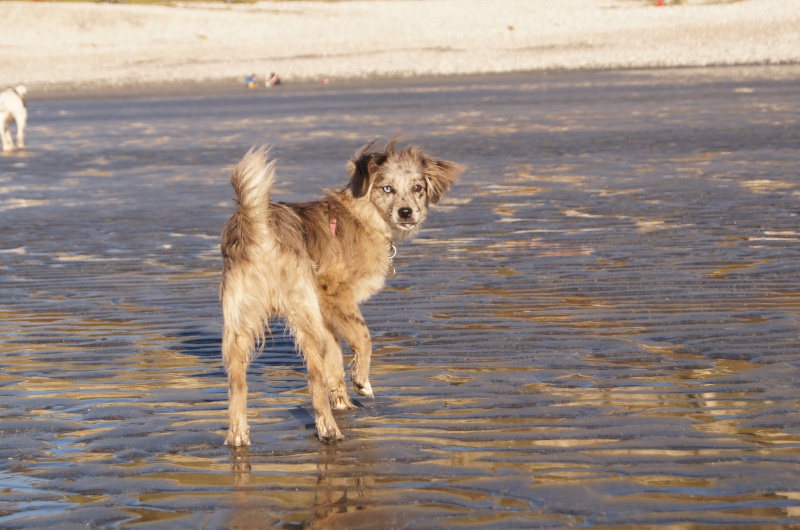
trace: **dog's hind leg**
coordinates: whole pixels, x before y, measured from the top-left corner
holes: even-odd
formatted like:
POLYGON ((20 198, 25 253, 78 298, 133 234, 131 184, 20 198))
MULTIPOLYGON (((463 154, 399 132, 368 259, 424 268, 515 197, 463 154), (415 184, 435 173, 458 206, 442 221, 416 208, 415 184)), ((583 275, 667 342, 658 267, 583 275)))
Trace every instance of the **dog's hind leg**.
POLYGON ((253 337, 240 335, 225 327, 223 331, 223 342, 222 346, 224 366, 229 380, 229 429, 225 444, 233 447, 250 446, 249 429, 247 418, 247 394, 248 390, 246 378, 246 374, 249 363, 251 349, 253 348, 253 337))
POLYGON ((4 115, 0 121, 0 128, 2 128, 0 134, 2 141, 2 150, 5 152, 14 151, 14 146, 13 139, 11 133, 10 125, 11 115, 4 115))
POLYGON ((25 108, 21 108, 17 114, 15 119, 17 131, 16 135, 17 137, 17 148, 21 149, 25 149, 25 132, 27 121, 27 111, 25 108))

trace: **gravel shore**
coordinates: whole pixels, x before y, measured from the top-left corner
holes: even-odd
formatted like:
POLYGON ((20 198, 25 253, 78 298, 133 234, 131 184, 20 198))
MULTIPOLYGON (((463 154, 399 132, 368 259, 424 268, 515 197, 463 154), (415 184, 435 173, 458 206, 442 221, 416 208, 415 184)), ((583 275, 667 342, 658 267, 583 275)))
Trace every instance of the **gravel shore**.
POLYGON ((195 3, 180 5, 139 5, 84 3, 0 2, 0 17, 4 22, 0 40, 0 86, 26 83, 32 92, 97 90, 158 85, 213 84, 241 82, 254 71, 261 80, 268 72, 277 71, 285 82, 316 82, 366 78, 498 73, 542 70, 645 68, 800 63, 800 0, 750 0, 725 2, 692 0, 657 7, 657 0, 571 0, 562 3, 549 0, 380 0, 327 2, 261 2, 253 4, 195 3))

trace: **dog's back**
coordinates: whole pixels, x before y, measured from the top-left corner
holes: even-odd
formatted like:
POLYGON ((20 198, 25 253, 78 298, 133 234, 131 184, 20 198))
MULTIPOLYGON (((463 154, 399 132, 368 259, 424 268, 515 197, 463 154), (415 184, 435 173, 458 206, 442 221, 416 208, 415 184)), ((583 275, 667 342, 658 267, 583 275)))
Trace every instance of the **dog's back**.
MULTIPOLYGON (((236 197, 237 209, 223 231, 221 248, 224 261, 224 272, 221 287, 223 306, 230 300, 240 310, 243 301, 249 309, 267 319, 296 312, 297 301, 286 295, 310 286, 328 296, 344 295, 361 302, 379 290, 383 285, 389 263, 387 258, 390 242, 387 237, 386 246, 375 246, 369 229, 363 219, 354 218, 348 193, 332 191, 321 201, 285 204, 270 201, 270 192, 275 180, 275 163, 269 160, 269 149, 253 148, 232 171, 231 181, 236 197), (233 300, 224 293, 238 287, 246 284, 249 290, 241 295, 245 300, 233 300), (247 293, 258 292, 262 295, 250 301, 247 293)), ((259 327, 256 319, 248 319, 248 325, 259 327)))

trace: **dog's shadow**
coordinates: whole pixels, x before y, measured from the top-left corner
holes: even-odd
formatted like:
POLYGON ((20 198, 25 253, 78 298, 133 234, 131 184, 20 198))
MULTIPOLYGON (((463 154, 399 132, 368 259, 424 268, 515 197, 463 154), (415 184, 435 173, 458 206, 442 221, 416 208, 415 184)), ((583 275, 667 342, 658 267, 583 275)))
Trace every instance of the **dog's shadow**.
MULTIPOLYGON (((267 333, 263 350, 251 363, 249 371, 262 376, 265 371, 288 371, 305 372, 303 357, 297 350, 293 339, 284 326, 280 324, 271 324, 271 331, 267 333)), ((209 369, 199 373, 197 377, 209 377, 227 379, 223 368, 221 348, 221 331, 217 333, 202 329, 187 329, 177 334, 178 343, 171 349, 182 354, 199 358, 203 363, 208 365, 209 369), (218 369, 212 368, 216 364, 218 369)))
MULTIPOLYGON (((274 395, 299 392, 308 388, 307 373, 302 355, 297 351, 294 341, 286 328, 281 323, 270 323, 271 331, 267 334, 263 350, 252 362, 248 371, 248 383, 253 391, 274 395)), ((187 329, 177 335, 178 341, 172 349, 184 355, 196 357, 205 365, 205 369, 196 373, 195 377, 214 379, 220 390, 227 389, 228 382, 222 363, 221 342, 221 334, 201 329, 187 329)), ((288 408, 285 412, 296 422, 304 425, 313 432, 315 427, 315 421, 309 396, 306 405, 288 408)), ((352 395, 352 402, 360 409, 367 405, 352 395)))

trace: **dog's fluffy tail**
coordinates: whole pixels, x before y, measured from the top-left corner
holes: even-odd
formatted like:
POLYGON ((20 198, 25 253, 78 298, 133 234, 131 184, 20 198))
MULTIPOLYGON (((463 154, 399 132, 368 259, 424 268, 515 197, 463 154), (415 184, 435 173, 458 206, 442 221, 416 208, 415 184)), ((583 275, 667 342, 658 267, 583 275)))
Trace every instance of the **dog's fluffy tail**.
POLYGON ((263 345, 264 337, 264 327, 271 313, 261 294, 269 292, 270 281, 261 274, 261 269, 247 265, 250 260, 257 259, 257 250, 270 242, 270 191, 275 179, 275 162, 269 159, 269 148, 265 146, 255 146, 236 164, 231 173, 231 183, 236 195, 237 210, 223 229, 221 249, 225 265, 225 269, 220 285, 220 289, 224 318, 223 343, 223 357, 227 371, 233 363, 242 362, 246 363, 258 354, 263 345), (254 341, 258 346, 253 349, 254 341))
POLYGON ((231 174, 231 183, 235 193, 241 234, 246 239, 250 236, 265 236, 268 230, 270 190, 275 180, 275 162, 269 159, 270 151, 267 146, 256 146, 251 149, 234 168, 231 174))

